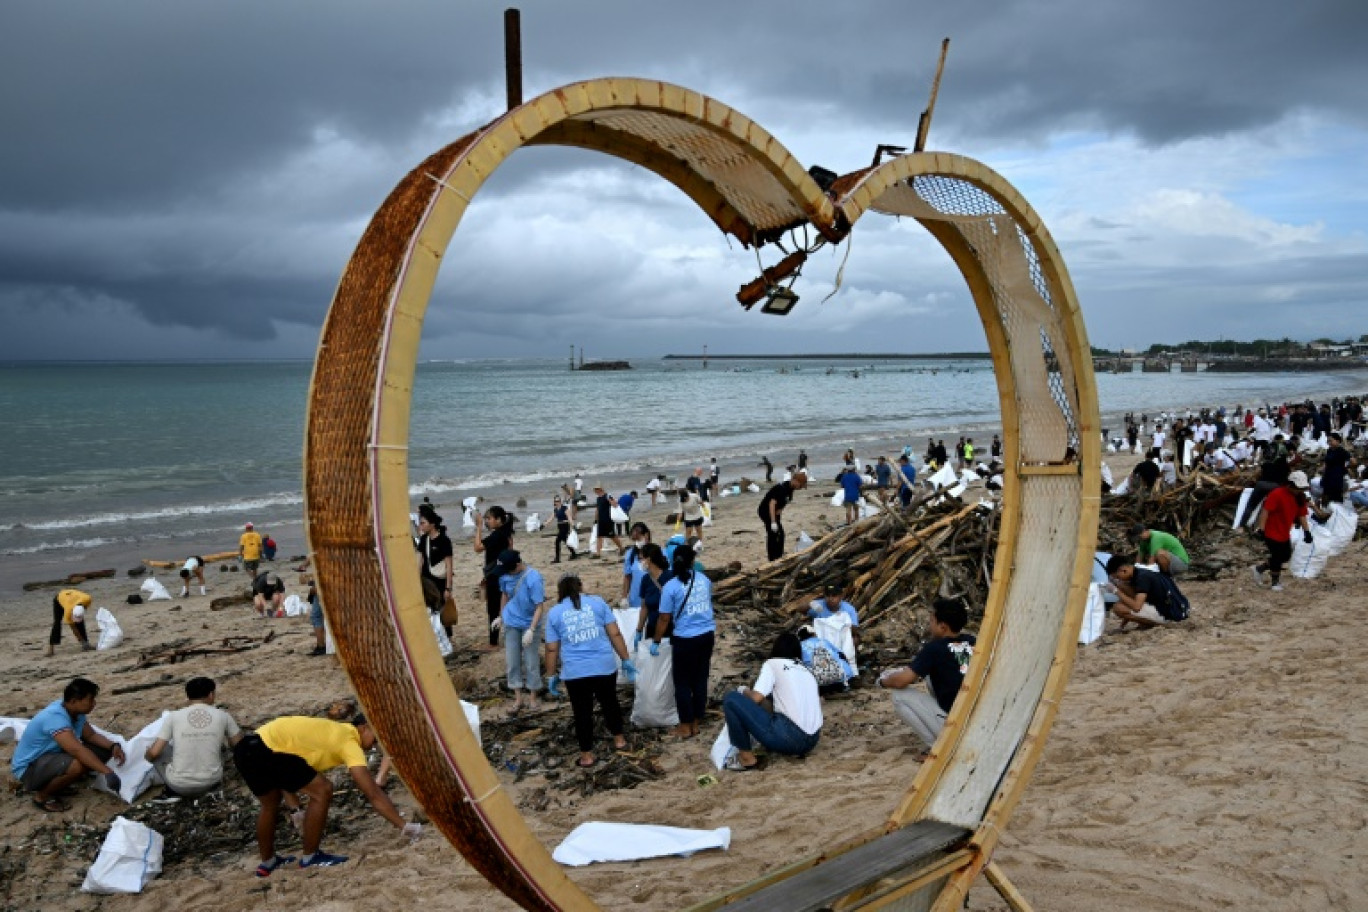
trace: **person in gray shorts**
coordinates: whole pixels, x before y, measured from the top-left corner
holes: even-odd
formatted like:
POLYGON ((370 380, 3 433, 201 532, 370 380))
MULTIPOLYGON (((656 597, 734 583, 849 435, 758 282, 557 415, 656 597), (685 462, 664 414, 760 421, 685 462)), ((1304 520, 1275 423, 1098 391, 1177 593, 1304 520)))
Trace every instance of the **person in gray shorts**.
POLYGON ((122 764, 125 759, 121 746, 94 730, 86 718, 94 709, 99 688, 94 682, 77 677, 66 686, 61 700, 55 700, 36 714, 26 727, 17 744, 11 763, 12 772, 26 790, 34 793, 33 803, 45 812, 62 812, 71 808, 60 795, 89 773, 103 774, 106 786, 117 793, 120 785, 119 777, 107 764, 110 760, 122 764))

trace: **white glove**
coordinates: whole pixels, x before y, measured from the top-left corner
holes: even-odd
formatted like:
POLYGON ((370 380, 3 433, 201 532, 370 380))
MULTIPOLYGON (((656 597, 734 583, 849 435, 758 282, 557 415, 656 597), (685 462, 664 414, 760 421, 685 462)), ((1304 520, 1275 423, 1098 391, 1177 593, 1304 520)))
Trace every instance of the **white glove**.
POLYGON ((770 531, 776 534, 779 532, 779 527, 777 523, 770 523, 770 531))
POLYGON ((402 835, 410 840, 410 842, 416 841, 422 835, 422 824, 415 822, 411 822, 404 825, 402 829, 402 835))
POLYGON ((501 629, 502 625, 502 619, 497 617, 490 623, 490 630, 495 632, 501 629))
POLYGON ((535 630, 529 627, 522 636, 522 645, 526 648, 531 647, 535 638, 535 630))
POLYGON ((628 599, 624 597, 619 599, 616 606, 620 609, 625 609, 629 607, 628 599))

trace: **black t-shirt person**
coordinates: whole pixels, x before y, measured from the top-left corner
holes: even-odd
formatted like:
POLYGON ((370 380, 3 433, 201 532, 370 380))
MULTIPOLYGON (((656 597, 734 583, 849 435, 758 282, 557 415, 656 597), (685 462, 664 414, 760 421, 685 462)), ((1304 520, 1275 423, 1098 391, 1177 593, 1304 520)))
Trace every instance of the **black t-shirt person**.
POLYGON ((1161 468, 1148 458, 1138 463, 1132 471, 1132 476, 1138 476, 1147 490, 1152 488, 1161 476, 1161 468))
POLYGON ((1146 596, 1145 603, 1152 606, 1164 617, 1168 617, 1167 612, 1169 608, 1169 596, 1167 586, 1161 578, 1159 573, 1136 566, 1134 570, 1131 585, 1137 595, 1143 594, 1146 596))
POLYGON ((944 711, 949 712, 959 691, 976 643, 976 636, 962 633, 952 637, 937 638, 924 644, 911 664, 912 671, 922 678, 927 679, 938 703, 944 711))
POLYGON ((784 509, 793 498, 794 490, 791 481, 786 481, 775 485, 770 489, 760 503, 757 509, 758 516, 766 525, 777 520, 771 517, 770 505, 775 504, 776 512, 780 518, 784 509))

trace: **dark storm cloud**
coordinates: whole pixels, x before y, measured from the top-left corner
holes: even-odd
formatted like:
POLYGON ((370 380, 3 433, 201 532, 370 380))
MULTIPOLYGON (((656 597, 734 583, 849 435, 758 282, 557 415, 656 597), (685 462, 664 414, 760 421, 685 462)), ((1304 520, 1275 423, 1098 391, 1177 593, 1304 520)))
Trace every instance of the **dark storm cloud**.
MULTIPOLYGON (((244 3, 14 3, 0 20, 0 123, 0 307, 9 319, 54 299, 125 302, 140 332, 170 327, 217 332, 229 354, 239 341, 272 340, 285 325, 316 330, 347 254, 369 215, 398 178, 431 150, 497 114, 502 104, 500 6, 467 1, 244 3)), ((1319 111, 1335 122, 1363 127, 1368 106, 1368 5, 1357 0, 1122 3, 1079 0, 950 4, 887 0, 843 6, 810 2, 647 4, 618 0, 589 4, 523 3, 527 93, 599 75, 643 75, 687 85, 742 107, 805 158, 847 169, 866 162, 829 160, 833 147, 807 116, 829 116, 853 146, 909 139, 923 105, 941 36, 954 39, 933 135, 975 147, 1046 141, 1059 130, 1128 134, 1155 146, 1267 127, 1293 114, 1319 111)), ((685 304, 688 294, 730 295, 747 267, 739 256, 699 278, 647 257, 626 238, 568 263, 550 248, 537 269, 527 269, 527 237, 511 226, 466 271, 485 291, 444 275, 453 313, 507 305, 525 346, 536 343, 538 319, 569 334, 608 298, 632 329, 614 344, 661 350, 660 313, 640 300, 685 304), (501 286, 490 263, 521 270, 516 295, 501 286)), ((717 234, 687 204, 584 153, 543 150, 516 157, 481 194, 481 203, 521 199, 528 232, 540 207, 558 218, 555 237, 570 237, 586 205, 617 221, 653 220, 663 226, 651 244, 717 245, 717 234), (554 186, 584 181, 594 195, 578 200, 554 186)), ((865 286, 872 302, 895 287, 882 278, 865 286)), ((481 316, 466 323, 494 337, 500 322, 481 316)), ((31 345, 19 350, 0 340, 0 357, 32 356, 31 345)), ((1099 263, 1118 256, 1114 247, 1090 255, 1099 263)), ((455 331, 434 314, 431 332, 455 331)))

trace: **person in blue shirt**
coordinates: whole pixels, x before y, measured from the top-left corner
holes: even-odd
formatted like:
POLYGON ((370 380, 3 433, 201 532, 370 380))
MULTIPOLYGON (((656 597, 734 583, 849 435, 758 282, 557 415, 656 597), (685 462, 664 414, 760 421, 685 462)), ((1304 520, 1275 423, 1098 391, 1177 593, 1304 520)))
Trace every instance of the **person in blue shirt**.
POLYGON ((886 457, 881 455, 878 459, 877 465, 875 466, 876 486, 881 502, 886 500, 886 493, 892 482, 893 470, 886 457))
POLYGON ((910 505, 917 478, 917 472, 908 455, 904 453, 899 459, 899 470, 902 477, 898 493, 899 500, 904 508, 910 505))
POLYGON ((636 671, 611 609, 599 596, 583 595, 581 579, 575 574, 565 574, 558 582, 557 603, 549 612, 546 624, 546 664, 551 673, 548 690, 554 697, 559 695, 559 683, 563 680, 571 703, 580 755, 576 766, 587 769, 596 763, 593 747, 594 720, 593 705, 597 701, 616 749, 626 749, 621 708, 616 691, 617 665, 614 654, 622 661, 622 670, 629 681, 635 679, 636 671))
MULTIPOLYGON (((634 490, 626 494, 620 495, 616 500, 617 507, 621 510, 624 515, 628 516, 628 522, 630 522, 630 514, 633 506, 638 496, 637 492, 634 490)), ((627 531, 625 527, 627 523, 617 523, 617 531, 621 534, 627 531)))
POLYGON ((108 787, 117 793, 120 785, 119 777, 107 764, 110 760, 122 764, 126 760, 121 746, 97 732, 87 721, 87 716, 94 710, 99 689, 94 682, 79 677, 66 684, 62 699, 53 701, 34 716, 19 739, 11 763, 12 773, 27 791, 34 793, 33 803, 45 812, 62 812, 70 810, 70 805, 59 797, 59 793, 92 772, 102 774, 108 787))
POLYGON ((514 715, 524 709, 534 711, 539 708, 536 696, 542 686, 540 653, 543 612, 546 600, 543 578, 539 572, 524 563, 519 552, 511 549, 503 552, 498 560, 502 573, 498 581, 502 594, 502 606, 499 620, 503 629, 508 687, 515 694, 514 715))
POLYGON ((673 578, 662 587, 658 619, 650 651, 654 656, 669 624, 673 624, 672 642, 673 662, 672 671, 679 725, 674 734, 681 738, 691 738, 699 733, 699 725, 706 709, 711 658, 715 642, 715 624, 712 601, 712 584, 707 576, 693 569, 695 552, 686 545, 676 548, 671 565, 673 578))
MULTIPOLYGON (((663 550, 652 542, 642 546, 640 560, 646 572, 639 586, 639 590, 642 603, 632 647, 634 653, 644 639, 653 636, 658 624, 660 600, 663 586, 672 578, 669 568, 669 561, 663 550)), ((669 636, 668 628, 664 636, 669 636)))
POLYGON ((859 621, 858 614, 853 605, 843 599, 843 589, 839 584, 829 583, 824 586, 822 599, 813 601, 806 612, 807 616, 814 619, 831 617, 841 613, 850 619, 852 637, 858 645, 859 638, 859 621))
POLYGON ((640 608, 642 604, 640 588, 642 580, 647 574, 647 569, 642 557, 642 549, 651 542, 651 533, 646 524, 637 521, 631 528, 632 546, 625 551, 623 560, 622 589, 617 607, 633 607, 640 608))
POLYGON ((859 502, 861 494, 862 484, 860 473, 853 465, 848 464, 839 479, 843 490, 846 520, 847 524, 852 523, 859 518, 859 502))

